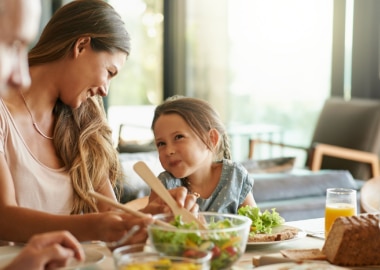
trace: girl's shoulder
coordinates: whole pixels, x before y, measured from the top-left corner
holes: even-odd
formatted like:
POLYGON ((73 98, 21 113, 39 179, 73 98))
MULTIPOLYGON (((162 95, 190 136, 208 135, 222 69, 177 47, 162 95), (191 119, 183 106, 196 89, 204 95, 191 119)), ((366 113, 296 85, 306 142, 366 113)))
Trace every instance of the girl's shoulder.
POLYGON ((233 161, 234 160, 224 159, 222 160, 223 166, 223 170, 236 171, 237 171, 243 174, 248 174, 247 170, 246 169, 241 163, 233 161))

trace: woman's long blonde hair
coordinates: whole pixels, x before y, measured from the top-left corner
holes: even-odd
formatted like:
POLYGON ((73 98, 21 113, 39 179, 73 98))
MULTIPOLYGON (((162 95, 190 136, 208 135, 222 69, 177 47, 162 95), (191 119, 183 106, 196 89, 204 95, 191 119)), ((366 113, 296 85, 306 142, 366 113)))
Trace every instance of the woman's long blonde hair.
MULTIPOLYGON (((112 133, 107 121, 102 99, 101 97, 91 97, 77 109, 73 109, 58 100, 54 109, 55 120, 54 143, 58 155, 64 163, 70 175, 74 191, 74 200, 72 214, 87 213, 97 211, 95 200, 86 195, 88 191, 101 189, 101 185, 105 178, 109 178, 114 188, 121 173, 118 154, 113 145, 112 133)), ((38 42, 29 54, 29 65, 34 66, 58 60, 71 54, 76 42, 80 37, 91 36, 91 46, 95 51, 124 52, 129 56, 130 50, 130 37, 120 16, 110 5, 101 0, 76 0, 60 8, 53 16, 44 29, 38 42)))

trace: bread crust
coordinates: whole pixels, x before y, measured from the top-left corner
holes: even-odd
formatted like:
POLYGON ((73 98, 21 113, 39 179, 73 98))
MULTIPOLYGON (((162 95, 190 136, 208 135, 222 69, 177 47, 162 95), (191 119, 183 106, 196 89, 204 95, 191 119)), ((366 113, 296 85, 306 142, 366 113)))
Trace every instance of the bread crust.
POLYGON ((278 230, 273 230, 273 232, 269 234, 256 234, 251 236, 250 234, 248 242, 268 242, 279 241, 288 240, 292 239, 298 235, 299 229, 292 227, 287 227, 283 226, 278 230))

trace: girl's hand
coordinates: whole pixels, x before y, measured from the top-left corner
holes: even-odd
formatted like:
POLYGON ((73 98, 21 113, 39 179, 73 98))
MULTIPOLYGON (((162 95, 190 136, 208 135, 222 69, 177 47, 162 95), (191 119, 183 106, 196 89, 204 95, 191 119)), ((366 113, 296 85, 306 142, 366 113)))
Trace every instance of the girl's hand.
POLYGON ((197 213, 199 209, 199 205, 196 202, 197 198, 194 194, 189 194, 187 189, 184 187, 180 187, 173 189, 169 190, 169 191, 173 197, 181 207, 183 207, 194 213, 197 213))
MULTIPOLYGON (((173 189, 169 190, 169 192, 177 202, 179 206, 183 207, 194 213, 197 213, 199 209, 199 205, 196 202, 197 198, 194 194, 189 194, 185 187, 178 187, 173 189)), ((170 209, 160 197, 152 191, 149 200, 148 205, 141 211, 153 214, 166 213, 170 213, 171 211, 170 209)))

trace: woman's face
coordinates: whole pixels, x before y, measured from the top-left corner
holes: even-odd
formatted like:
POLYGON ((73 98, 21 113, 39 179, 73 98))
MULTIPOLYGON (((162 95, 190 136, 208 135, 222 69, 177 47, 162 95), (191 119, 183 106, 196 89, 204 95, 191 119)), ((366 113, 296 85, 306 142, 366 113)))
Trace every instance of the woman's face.
POLYGON ((77 108, 90 97, 95 95, 106 96, 108 93, 111 79, 116 76, 126 60, 127 54, 123 52, 116 52, 112 53, 104 51, 94 51, 91 47, 89 41, 84 40, 83 44, 79 44, 73 58, 68 61, 68 66, 63 67, 65 74, 61 84, 59 96, 63 103, 73 108, 77 108))

